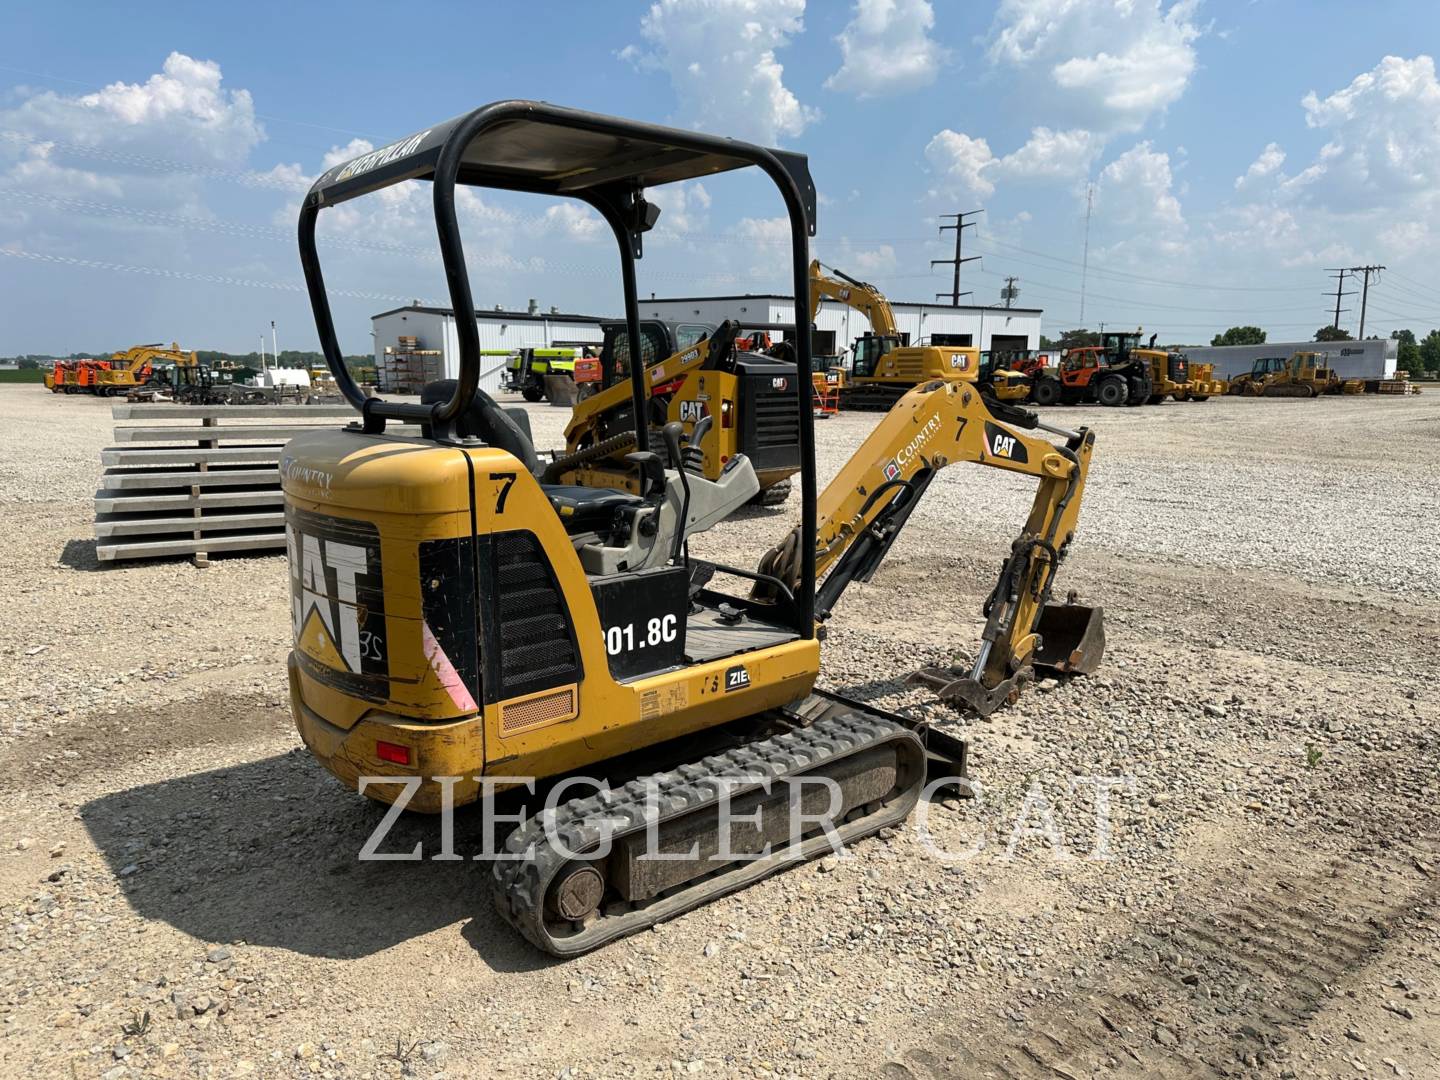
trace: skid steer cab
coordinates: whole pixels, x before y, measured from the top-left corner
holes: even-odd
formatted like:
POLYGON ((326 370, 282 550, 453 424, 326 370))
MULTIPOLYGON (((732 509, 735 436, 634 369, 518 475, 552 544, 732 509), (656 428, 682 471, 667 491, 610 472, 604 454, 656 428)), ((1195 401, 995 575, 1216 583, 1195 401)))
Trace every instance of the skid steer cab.
POLYGON ((294 644, 289 660, 290 701, 300 735, 313 756, 341 780, 375 798, 430 812, 492 796, 495 786, 549 792, 543 812, 528 803, 488 872, 499 913, 538 948, 571 956, 679 914, 773 872, 903 821, 920 797, 930 763, 963 780, 965 744, 912 720, 817 689, 820 625, 849 580, 870 577, 936 468, 964 459, 1026 474, 1039 482, 1037 502, 993 592, 981 651, 965 671, 946 672, 946 697, 984 712, 1011 698, 1046 655, 1073 672, 1099 658, 1047 638, 1084 632, 1098 613, 1066 626, 1049 601, 1053 574, 1072 539, 1094 436, 1081 429, 1053 445, 1022 412, 994 414, 968 383, 930 383, 909 393, 819 499, 814 455, 810 333, 798 333, 782 370, 735 360, 733 328, 695 342, 697 358, 716 342, 715 366, 697 363, 658 416, 653 389, 678 372, 643 362, 581 404, 600 402, 593 452, 619 457, 627 482, 582 484, 540 462, 524 411, 504 409, 479 387, 481 350, 456 210, 456 185, 478 185, 581 200, 599 213, 618 241, 626 342, 641 341, 635 263, 659 212, 646 189, 751 167, 774 185, 788 222, 796 311, 809 310, 809 238, 814 232, 816 193, 803 155, 524 100, 485 106, 326 171, 301 204, 299 248, 320 341, 336 384, 360 415, 349 427, 297 436, 282 454, 294 644), (415 179, 431 183, 440 251, 455 313, 459 377, 427 387, 419 404, 365 396, 343 363, 317 252, 316 225, 322 210, 415 179), (769 383, 765 409, 789 408, 800 479, 799 520, 786 542, 753 570, 691 556, 688 539, 714 526, 761 490, 763 440, 715 455, 716 412, 671 415, 706 392, 747 404, 745 382, 758 373, 769 383), (592 781, 563 801, 567 780, 592 781))
MULTIPOLYGON (((799 425, 794 406, 796 370, 793 345, 782 341, 756 352, 765 335, 755 332, 740 338, 739 324, 728 319, 719 325, 661 320, 641 320, 638 337, 649 401, 645 416, 653 435, 667 422, 682 424, 693 468, 708 479, 718 478, 733 459, 743 455, 754 468, 761 488, 752 501, 770 506, 784 502, 791 490, 791 479, 800 467, 799 425)), ((629 334, 624 321, 602 322, 604 339, 591 390, 577 402, 566 430, 566 452, 547 469, 547 478, 567 483, 637 491, 643 478, 626 457, 635 448, 629 334)))

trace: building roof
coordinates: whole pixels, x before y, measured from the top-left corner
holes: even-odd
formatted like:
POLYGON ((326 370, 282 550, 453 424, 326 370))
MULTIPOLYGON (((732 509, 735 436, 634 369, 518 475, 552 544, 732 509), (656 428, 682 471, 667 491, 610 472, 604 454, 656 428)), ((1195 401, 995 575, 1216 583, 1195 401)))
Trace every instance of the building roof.
MULTIPOLYGON (((508 321, 562 321, 597 324, 620 317, 582 314, 499 310, 476 308, 476 318, 502 319, 508 321)), ((1014 315, 1041 316, 1043 309, 978 305, 962 305, 958 307, 940 303, 891 301, 891 306, 897 309, 912 309, 923 308, 936 313, 951 311, 968 314, 1004 312, 1014 315)), ((728 301, 774 302, 793 304, 793 297, 779 294, 733 294, 727 295, 684 297, 654 297, 640 299, 640 305, 728 301)), ((453 308, 421 305, 406 305, 373 315, 372 320, 407 312, 453 317, 453 308)), ((834 308, 847 306, 837 301, 827 299, 822 302, 822 306, 834 308)))
MULTIPOLYGON (((561 321, 597 324, 613 317, 568 313, 537 312, 485 309, 476 309, 477 318, 487 317, 504 319, 510 321, 561 321)), ((371 320, 408 312, 453 317, 453 309, 446 307, 437 307, 422 305, 406 305, 373 315, 371 320)))
MULTIPOLYGON (((686 303, 724 301, 777 301, 783 303, 793 303, 793 296, 777 294, 734 294, 724 295, 681 297, 662 297, 642 298, 640 303, 686 303)), ((1014 314, 1043 315, 1043 309, 1017 307, 1005 308, 994 305, 961 305, 957 307, 939 302, 922 302, 889 300, 893 308, 924 308, 934 310, 947 310, 972 313, 1002 310, 1014 314)), ((821 302, 826 305, 845 307, 841 302, 827 298, 821 302)))

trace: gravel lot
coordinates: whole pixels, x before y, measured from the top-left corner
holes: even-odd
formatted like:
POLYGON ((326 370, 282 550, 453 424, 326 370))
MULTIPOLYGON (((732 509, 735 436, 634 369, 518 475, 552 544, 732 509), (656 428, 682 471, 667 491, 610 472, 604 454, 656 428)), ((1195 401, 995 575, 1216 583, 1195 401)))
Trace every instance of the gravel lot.
MULTIPOLYGON (((183 560, 100 568, 93 557, 90 503, 111 426, 107 404, 27 387, 0 387, 0 499, 4 512, 0 780, 0 1076, 702 1076, 1095 1077, 1440 1075, 1440 934, 1437 930, 1440 586, 1440 392, 1410 398, 1211 402, 1129 410, 1055 409, 1048 418, 1100 433, 1077 542, 1060 584, 1107 608, 1110 651, 1097 677, 1038 689, 988 722, 962 722, 899 682, 911 669, 975 647, 981 601, 1031 499, 1028 486, 995 471, 959 466, 941 474, 876 579, 846 594, 825 647, 825 681, 881 704, 933 717, 970 737, 981 797, 932 807, 932 851, 912 827, 860 844, 847 859, 804 866, 644 935, 563 964, 529 952, 491 912, 475 862, 356 862, 380 811, 340 787, 300 750, 283 698, 288 622, 283 558, 221 558, 199 571, 183 560)), ((695 546, 744 565, 789 527, 792 505, 730 520, 695 546)), ((835 470, 875 418, 851 414, 817 425, 823 476, 835 470)), ((533 406, 537 443, 558 444, 563 414, 533 406)), ((437 840, 428 822, 397 828, 390 851, 437 840)))

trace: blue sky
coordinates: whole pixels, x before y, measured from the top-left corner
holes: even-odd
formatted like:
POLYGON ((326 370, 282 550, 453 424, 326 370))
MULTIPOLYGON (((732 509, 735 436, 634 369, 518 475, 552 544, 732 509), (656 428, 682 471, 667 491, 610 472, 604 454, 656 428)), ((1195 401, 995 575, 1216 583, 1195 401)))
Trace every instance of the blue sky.
MULTIPOLYGON (((1085 321, 1143 325, 1171 341, 1201 341, 1228 324, 1259 323, 1277 340, 1306 338, 1328 318, 1326 267, 1382 263, 1389 268, 1372 287, 1366 333, 1440 325, 1440 84, 1426 46, 1440 40, 1440 7, 1430 3, 1218 2, 1151 0, 861 0, 860 4, 770 0, 560 3, 523 4, 171 5, 135 11, 112 5, 6 5, 0 19, 0 301, 0 353, 94 350, 165 338, 193 347, 250 350, 274 318, 283 348, 316 346, 293 241, 296 209, 309 179, 327 165, 498 97, 530 97, 773 143, 808 153, 821 198, 817 256, 904 299, 928 299, 948 285, 936 215, 984 207, 963 280, 977 302, 996 303, 1006 274, 1018 276, 1022 303, 1044 308, 1047 333, 1085 321), (1087 271, 1083 275, 1087 190, 1093 197, 1087 271)), ((612 243, 579 205, 483 192, 462 205, 477 303, 614 313, 620 301, 612 243)), ((784 286, 786 259, 778 198, 756 179, 732 175, 656 193, 664 212, 640 269, 642 290, 662 295, 766 291, 784 286)), ((425 192, 412 185, 322 216, 322 247, 344 347, 368 352, 369 315, 409 299, 444 300, 425 192)), ((1355 331, 1359 297, 1346 297, 1342 325, 1355 331)))

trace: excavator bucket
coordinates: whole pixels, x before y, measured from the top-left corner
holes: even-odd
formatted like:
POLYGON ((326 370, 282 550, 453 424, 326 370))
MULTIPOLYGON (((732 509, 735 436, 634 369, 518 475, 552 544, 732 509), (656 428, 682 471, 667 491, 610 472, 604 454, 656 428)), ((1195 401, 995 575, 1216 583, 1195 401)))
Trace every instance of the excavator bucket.
POLYGON ((1076 604, 1073 600, 1064 604, 1047 604, 1043 610, 1036 631, 1042 641, 1031 658, 1031 669, 1020 670, 995 686, 988 688, 962 667, 927 667, 910 675, 907 681, 913 685, 923 685, 935 690, 940 700, 964 711, 986 717, 1005 704, 1014 704, 1026 682, 1034 675, 1059 677, 1092 673, 1102 661, 1105 645, 1103 609, 1076 604))
POLYGON ((1071 602, 1063 604, 1046 604, 1037 627, 1041 642, 1031 661, 1039 673, 1049 675, 1091 674, 1099 665, 1104 655, 1105 640, 1103 608, 1085 606, 1071 602))

